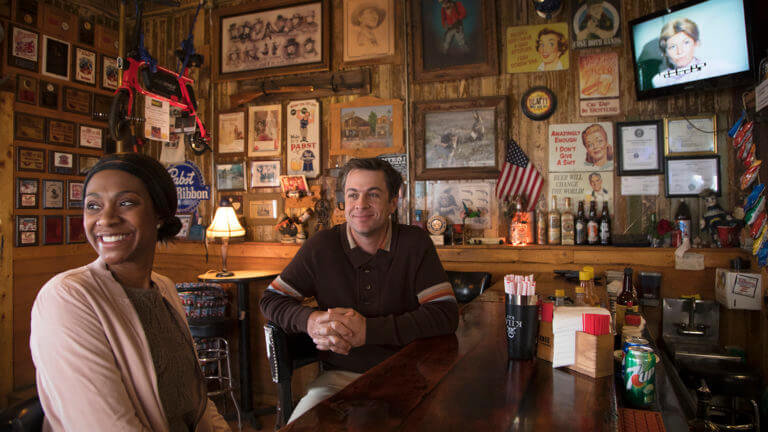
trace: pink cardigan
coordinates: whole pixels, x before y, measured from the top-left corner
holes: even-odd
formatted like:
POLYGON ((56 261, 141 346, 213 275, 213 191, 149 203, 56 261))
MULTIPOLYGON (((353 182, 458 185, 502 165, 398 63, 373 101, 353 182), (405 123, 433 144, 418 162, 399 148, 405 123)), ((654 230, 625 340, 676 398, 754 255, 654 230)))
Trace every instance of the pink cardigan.
MULTIPOLYGON (((37 389, 45 414, 44 430, 163 431, 168 431, 168 426, 158 391, 154 367, 149 347, 139 318, 122 287, 113 277, 102 260, 98 259, 88 265, 59 274, 46 283, 39 292, 32 309, 30 347, 36 370, 37 389)), ((230 431, 229 427, 208 398, 200 407, 197 431, 230 431)), ((152 272, 152 279, 162 294, 183 318, 184 313, 173 283, 167 278, 152 272)))

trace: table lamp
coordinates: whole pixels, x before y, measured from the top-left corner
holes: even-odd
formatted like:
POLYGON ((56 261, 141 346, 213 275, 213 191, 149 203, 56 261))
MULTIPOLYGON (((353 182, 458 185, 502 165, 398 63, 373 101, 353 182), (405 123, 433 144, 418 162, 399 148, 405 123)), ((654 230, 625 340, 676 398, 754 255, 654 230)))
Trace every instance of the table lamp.
POLYGON ((241 226, 233 208, 231 205, 221 205, 216 211, 212 222, 206 230, 207 237, 212 238, 221 238, 222 246, 221 256, 222 254, 223 267, 222 271, 216 274, 217 277, 228 277, 235 274, 227 270, 227 253, 229 238, 243 236, 245 235, 245 229, 241 226))

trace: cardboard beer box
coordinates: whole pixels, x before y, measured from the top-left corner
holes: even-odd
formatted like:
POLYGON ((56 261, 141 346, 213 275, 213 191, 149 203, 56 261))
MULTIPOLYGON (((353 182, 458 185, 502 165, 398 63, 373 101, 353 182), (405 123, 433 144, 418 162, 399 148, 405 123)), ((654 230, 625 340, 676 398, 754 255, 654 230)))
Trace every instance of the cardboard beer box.
POLYGON ((756 273, 740 271, 734 271, 722 268, 717 268, 716 273, 715 290, 716 300, 728 309, 761 310, 762 288, 762 278, 760 273, 756 273))

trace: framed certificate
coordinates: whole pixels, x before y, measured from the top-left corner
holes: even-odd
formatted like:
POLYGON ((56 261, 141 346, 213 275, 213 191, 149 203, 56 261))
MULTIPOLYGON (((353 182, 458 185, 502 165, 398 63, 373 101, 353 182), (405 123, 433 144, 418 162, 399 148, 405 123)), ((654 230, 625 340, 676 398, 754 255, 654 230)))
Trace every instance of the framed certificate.
POLYGON ((617 123, 616 132, 617 130, 618 176, 637 175, 662 174, 664 168, 661 149, 662 121, 642 121, 638 122, 629 122, 617 123))
POLYGON ((670 158, 666 159, 665 175, 666 193, 666 197, 691 197, 698 196, 700 192, 706 189, 712 189, 718 196, 721 194, 720 181, 720 157, 716 155, 714 156, 698 156, 682 158, 670 158))
POLYGON ((43 67, 41 73, 48 76, 68 81, 70 77, 70 53, 71 47, 69 42, 54 38, 47 35, 43 35, 42 54, 42 63, 43 67))
POLYGON ((717 126, 716 115, 704 115, 700 116, 692 116, 676 118, 667 118, 664 120, 665 156, 699 155, 713 155, 717 153, 717 126))

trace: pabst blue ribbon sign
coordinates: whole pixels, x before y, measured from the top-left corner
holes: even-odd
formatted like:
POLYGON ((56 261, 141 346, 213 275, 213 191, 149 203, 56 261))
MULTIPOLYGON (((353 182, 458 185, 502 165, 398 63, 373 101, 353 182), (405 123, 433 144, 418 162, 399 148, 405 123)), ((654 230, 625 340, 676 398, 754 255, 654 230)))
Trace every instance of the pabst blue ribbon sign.
POLYGON ((190 213, 195 210, 202 200, 210 200, 210 187, 205 185, 202 174, 198 167, 192 161, 185 161, 184 163, 172 165, 167 168, 175 184, 178 198, 178 213, 190 213))

